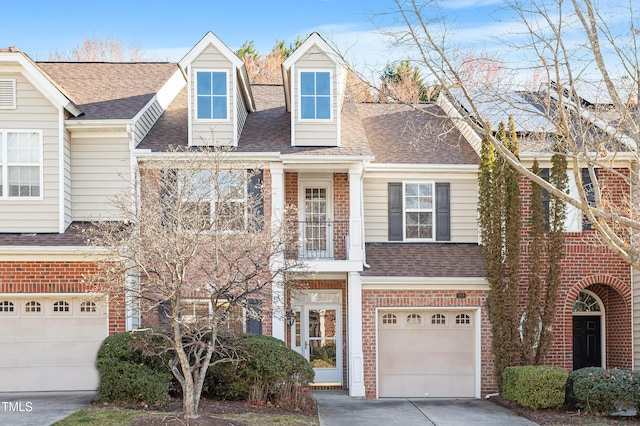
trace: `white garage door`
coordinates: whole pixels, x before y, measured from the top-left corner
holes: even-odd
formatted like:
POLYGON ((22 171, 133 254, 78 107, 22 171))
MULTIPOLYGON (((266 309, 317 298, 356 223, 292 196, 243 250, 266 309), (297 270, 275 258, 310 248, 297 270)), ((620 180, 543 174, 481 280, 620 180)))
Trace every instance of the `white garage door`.
POLYGON ((89 390, 96 390, 98 383, 98 376, 95 366, 96 355, 102 341, 108 334, 108 327, 105 304, 79 297, 64 296, 50 297, 0 297, 0 392, 15 391, 89 390))
POLYGON ((396 310, 380 310, 378 316, 378 385, 379 397, 475 397, 476 373, 475 312, 470 310, 396 310))

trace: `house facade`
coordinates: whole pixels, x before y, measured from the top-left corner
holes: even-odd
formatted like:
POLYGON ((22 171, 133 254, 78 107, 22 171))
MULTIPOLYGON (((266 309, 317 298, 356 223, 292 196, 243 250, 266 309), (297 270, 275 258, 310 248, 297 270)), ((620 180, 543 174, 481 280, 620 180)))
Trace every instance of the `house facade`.
MULTIPOLYGON (((310 361, 316 372, 314 388, 347 390, 356 397, 479 397, 496 389, 487 306, 488 285, 485 279, 477 219, 479 137, 454 119, 455 111, 451 103, 423 104, 416 108, 395 104, 356 103, 346 89, 346 65, 318 34, 312 34, 282 65, 284 85, 251 85, 242 61, 212 33, 207 33, 179 63, 36 63, 16 48, 0 49, 0 134, 1 138, 0 255, 0 371, 0 391, 96 389, 98 379, 93 366, 100 341, 108 334, 142 327, 153 320, 140 315, 134 299, 125 291, 113 300, 87 294, 82 275, 95 267, 90 259, 107 253, 87 246, 83 232, 94 220, 119 220, 108 199, 127 190, 135 198, 138 167, 173 157, 175 147, 228 146, 233 157, 256 165, 263 183, 265 216, 274 222, 282 219, 287 206, 296 206, 300 249, 294 254, 306 260, 307 267, 296 276, 303 288, 280 294, 275 288, 262 322, 243 321, 242 330, 280 338, 310 361)), ((585 361, 613 367, 631 365, 631 270, 595 241, 593 232, 568 233, 558 335, 548 362, 571 369, 576 355, 576 317, 587 330, 598 316, 600 335, 581 334, 585 343, 600 338, 600 358, 585 361), (574 311, 578 297, 594 309, 594 299, 600 310, 574 311)), ((202 295, 193 294, 194 313, 202 295)))

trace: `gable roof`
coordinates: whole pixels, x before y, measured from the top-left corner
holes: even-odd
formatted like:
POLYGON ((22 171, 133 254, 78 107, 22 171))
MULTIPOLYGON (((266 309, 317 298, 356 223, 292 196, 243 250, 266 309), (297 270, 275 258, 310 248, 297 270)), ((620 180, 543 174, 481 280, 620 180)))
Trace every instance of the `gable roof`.
POLYGON ((9 63, 15 63, 21 66, 26 70, 25 77, 37 88, 51 100, 53 104, 64 108, 70 113, 75 116, 79 116, 82 112, 78 107, 59 85, 38 67, 34 61, 27 55, 19 49, 15 47, 0 48, 0 62, 9 63))
POLYGON ((209 30, 205 35, 178 63, 184 74, 187 75, 186 70, 191 64, 207 47, 211 45, 222 54, 225 58, 229 60, 235 69, 236 69, 241 91, 248 109, 251 112, 255 111, 255 102, 253 96, 247 71, 243 61, 225 44, 209 30))
POLYGON ((292 66, 305 54, 313 47, 315 46, 325 53, 329 59, 333 61, 337 66, 343 69, 347 69, 348 68, 342 57, 316 32, 315 32, 308 36, 304 41, 281 65, 285 92, 285 103, 287 111, 290 111, 291 103, 291 76, 290 74, 292 66))
POLYGON ((38 66, 59 85, 80 108, 84 114, 74 119, 79 120, 132 119, 152 99, 163 86, 178 70, 176 63, 158 62, 124 62, 120 63, 104 62, 37 62, 38 66))

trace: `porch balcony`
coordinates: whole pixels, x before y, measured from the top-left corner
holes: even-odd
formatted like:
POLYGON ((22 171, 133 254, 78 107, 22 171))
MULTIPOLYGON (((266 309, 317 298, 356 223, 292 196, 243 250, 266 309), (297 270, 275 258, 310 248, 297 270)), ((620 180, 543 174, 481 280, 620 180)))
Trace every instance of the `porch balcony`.
POLYGON ((338 221, 328 220, 326 221, 301 221, 297 222, 298 249, 297 255, 299 259, 316 260, 345 260, 349 259, 348 255, 349 239, 349 221, 338 221))

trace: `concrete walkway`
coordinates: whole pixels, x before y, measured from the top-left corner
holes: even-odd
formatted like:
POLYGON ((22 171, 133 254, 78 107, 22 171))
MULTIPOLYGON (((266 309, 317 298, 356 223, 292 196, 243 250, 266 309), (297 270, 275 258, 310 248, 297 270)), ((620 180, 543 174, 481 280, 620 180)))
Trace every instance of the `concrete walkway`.
POLYGON ((352 398, 345 392, 314 392, 313 395, 317 402, 320 422, 320 426, 393 425, 465 426, 470 425, 512 426, 533 426, 537 424, 515 414, 507 409, 484 399, 390 399, 368 400, 352 398))
POLYGON ((56 392, 34 392, 0 393, 0 425, 22 426, 49 425, 68 416, 79 409, 88 407, 97 395, 95 391, 56 392))

